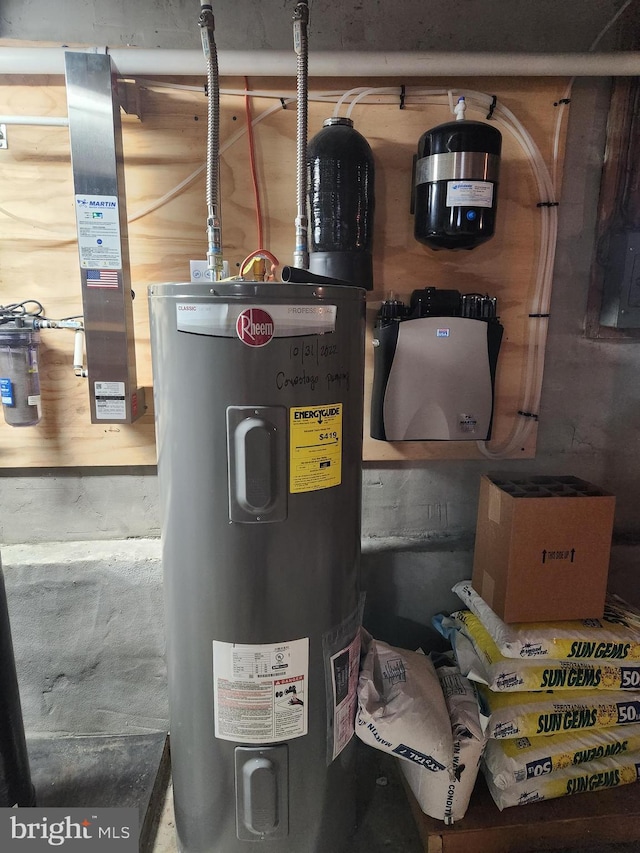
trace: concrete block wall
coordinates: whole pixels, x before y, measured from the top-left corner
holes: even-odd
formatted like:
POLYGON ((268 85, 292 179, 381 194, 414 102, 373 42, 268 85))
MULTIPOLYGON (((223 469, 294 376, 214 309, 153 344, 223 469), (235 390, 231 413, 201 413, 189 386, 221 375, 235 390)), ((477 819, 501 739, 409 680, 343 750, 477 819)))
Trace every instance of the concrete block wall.
POLYGON ((166 730, 168 717, 164 655, 163 599, 159 540, 139 540, 47 543, 7 546, 1 552, 25 728, 28 734, 64 735, 94 733, 135 733, 166 730))
MULTIPOLYGON (((44 736, 162 731, 168 729, 161 553, 160 539, 109 540, 5 546, 1 551, 26 734, 44 736)), ((430 543, 413 539, 377 539, 363 541, 361 584, 366 594, 365 625, 375 637, 405 648, 444 648, 443 640, 430 628, 431 616, 461 607, 451 588, 455 582, 470 578, 473 556, 472 541, 430 543)), ((615 546, 612 554, 611 587, 640 607, 640 546, 615 546)))
MULTIPOLYGON (((131 539, 13 545, 2 548, 2 561, 26 733, 49 736, 97 733, 138 733, 168 729, 161 551, 160 539, 131 539)), ((428 626, 435 612, 455 609, 459 603, 450 590, 452 583, 470 577, 471 548, 445 546, 426 548, 425 543, 410 539, 372 539, 363 543, 362 588, 367 594, 366 625, 375 636, 406 647, 442 645, 428 626)))

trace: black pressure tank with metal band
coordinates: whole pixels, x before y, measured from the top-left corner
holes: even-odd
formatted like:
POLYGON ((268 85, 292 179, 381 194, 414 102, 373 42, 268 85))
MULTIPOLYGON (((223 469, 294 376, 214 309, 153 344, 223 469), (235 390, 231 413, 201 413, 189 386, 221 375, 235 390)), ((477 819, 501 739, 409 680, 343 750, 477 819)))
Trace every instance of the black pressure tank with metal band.
POLYGON ((350 283, 370 291, 373 287, 372 254, 374 209, 374 163, 371 149, 366 139, 354 129, 352 120, 345 117, 332 117, 324 121, 323 127, 309 142, 307 150, 309 216, 309 269, 313 273, 350 283))
POLYGON ((424 133, 420 139, 415 167, 414 220, 414 234, 416 239, 433 249, 471 249, 490 239, 494 235, 497 203, 497 194, 502 136, 495 127, 487 123, 467 120, 459 120, 439 125, 424 133))

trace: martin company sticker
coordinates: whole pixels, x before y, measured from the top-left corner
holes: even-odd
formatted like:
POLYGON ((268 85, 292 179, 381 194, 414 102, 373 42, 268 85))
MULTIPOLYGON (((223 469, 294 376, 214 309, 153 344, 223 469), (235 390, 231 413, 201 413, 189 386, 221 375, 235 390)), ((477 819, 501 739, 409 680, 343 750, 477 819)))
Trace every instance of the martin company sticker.
POLYGON ((0 850, 12 853, 37 853, 54 850, 82 853, 139 853, 138 808, 1 808, 0 813, 0 850))
POLYGON ((114 196, 100 196, 76 194, 76 215, 80 264, 82 268, 95 271, 101 269, 118 270, 122 268, 121 244, 119 218, 118 198, 114 196))

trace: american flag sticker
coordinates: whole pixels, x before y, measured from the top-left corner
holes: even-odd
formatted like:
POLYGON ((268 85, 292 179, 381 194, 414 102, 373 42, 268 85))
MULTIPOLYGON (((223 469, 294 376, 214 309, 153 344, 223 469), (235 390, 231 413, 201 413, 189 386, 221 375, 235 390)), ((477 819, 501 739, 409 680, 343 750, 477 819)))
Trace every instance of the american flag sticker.
POLYGON ((118 270, 108 269, 94 270, 90 269, 86 271, 86 281, 87 287, 113 288, 117 289, 119 287, 118 274, 118 270))

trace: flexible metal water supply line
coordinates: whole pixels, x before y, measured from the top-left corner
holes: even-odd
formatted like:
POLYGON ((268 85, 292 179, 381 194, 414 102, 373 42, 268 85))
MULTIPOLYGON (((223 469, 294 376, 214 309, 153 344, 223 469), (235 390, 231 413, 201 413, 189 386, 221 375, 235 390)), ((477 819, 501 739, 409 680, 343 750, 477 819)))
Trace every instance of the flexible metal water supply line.
POLYGON ((296 179, 297 201, 297 212, 295 222, 295 248, 293 256, 293 266, 303 269, 308 269, 309 259, 307 240, 308 229, 307 208, 307 164, 308 102, 308 32, 309 8, 306 1, 297 3, 293 17, 293 36, 297 67, 297 122, 296 157, 297 175, 296 179))
POLYGON ((201 2, 201 10, 199 20, 203 50, 207 65, 207 85, 208 89, 207 116, 207 160, 206 183, 207 225, 207 264, 213 281, 220 281, 223 275, 222 239, 219 206, 219 132, 220 128, 219 79, 217 52, 214 35, 214 19, 212 7, 209 3, 201 2))

